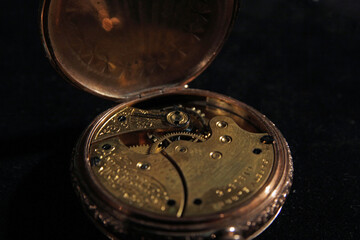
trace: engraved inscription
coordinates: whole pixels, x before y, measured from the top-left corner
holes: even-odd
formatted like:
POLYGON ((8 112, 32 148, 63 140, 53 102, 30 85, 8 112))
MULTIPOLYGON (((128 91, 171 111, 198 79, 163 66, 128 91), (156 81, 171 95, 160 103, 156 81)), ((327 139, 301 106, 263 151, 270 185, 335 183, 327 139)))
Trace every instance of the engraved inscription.
POLYGON ((272 170, 274 159, 274 149, 272 144, 265 144, 260 140, 265 134, 251 133, 240 128, 232 118, 225 116, 216 116, 211 119, 202 119, 202 112, 190 109, 188 113, 181 107, 176 106, 157 110, 146 110, 129 107, 124 108, 103 120, 104 124, 99 128, 97 136, 92 143, 90 155, 94 158, 92 167, 95 174, 108 191, 122 202, 153 212, 169 215, 184 216, 196 216, 223 211, 237 206, 254 195, 264 185, 272 170), (188 114, 190 132, 177 132, 167 119, 168 113, 177 112, 179 116, 188 114), (212 132, 203 135, 199 132, 202 124, 208 124, 212 132), (127 138, 136 139, 130 144, 136 144, 126 146, 127 138), (232 139, 229 141, 219 141, 219 139, 232 139), (216 152, 220 157, 212 157, 216 152), (124 138, 120 137, 123 133, 127 133, 124 138))
POLYGON ((126 156, 118 152, 115 147, 109 150, 105 150, 98 147, 94 149, 93 156, 98 156, 101 160, 99 165, 94 168, 100 180, 109 191, 116 197, 123 200, 129 204, 142 208, 142 207, 156 211, 165 211, 167 207, 166 203, 169 199, 167 191, 164 188, 157 180, 144 174, 140 174, 138 169, 133 161, 126 156))

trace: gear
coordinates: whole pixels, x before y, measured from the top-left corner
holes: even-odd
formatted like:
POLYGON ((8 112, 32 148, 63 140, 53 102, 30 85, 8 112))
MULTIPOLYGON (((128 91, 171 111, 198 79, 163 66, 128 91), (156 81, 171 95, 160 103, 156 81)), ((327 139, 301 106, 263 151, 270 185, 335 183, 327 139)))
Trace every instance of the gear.
POLYGON ((149 140, 154 143, 150 145, 134 145, 129 147, 130 150, 141 154, 145 154, 158 153, 162 150, 166 148, 171 142, 181 140, 189 141, 194 142, 202 142, 209 138, 211 134, 207 128, 207 120, 201 110, 194 107, 185 107, 181 105, 177 105, 179 106, 168 107, 161 110, 162 111, 175 111, 183 111, 188 114, 191 122, 189 127, 185 131, 181 132, 174 132, 168 133, 162 136, 159 136, 155 133, 147 133, 149 140))
POLYGON ((201 110, 194 107, 190 108, 185 108, 186 112, 188 112, 190 116, 191 121, 189 129, 192 132, 196 132, 196 134, 202 134, 206 139, 209 135, 210 137, 210 130, 208 127, 208 121, 209 121, 206 117, 204 113, 201 112, 201 110))
POLYGON ((164 111, 165 109, 165 111, 174 110, 184 110, 185 112, 189 112, 195 114, 193 115, 197 115, 202 118, 205 118, 205 113, 204 113, 199 109, 198 109, 195 107, 185 107, 182 105, 178 105, 176 106, 163 108, 162 110, 164 111))
POLYGON ((154 143, 150 146, 151 145, 137 145, 131 146, 128 148, 132 151, 142 154, 158 153, 162 150, 166 148, 172 142, 182 140, 194 142, 203 142, 207 140, 204 136, 192 133, 186 132, 174 132, 172 133, 168 133, 161 137, 154 143))
POLYGON ((180 111, 184 112, 189 115, 190 121, 188 128, 187 126, 186 132, 192 132, 196 134, 201 134, 204 136, 210 136, 210 130, 208 126, 209 119, 207 119, 205 113, 202 112, 201 109, 191 106, 186 106, 179 105, 175 106, 164 108, 160 111, 166 111, 171 113, 173 111, 180 111))
POLYGON ((135 146, 131 146, 128 148, 132 151, 142 154, 149 154, 150 146, 148 145, 133 145, 135 146))
MULTIPOLYGON (((203 112, 199 109, 195 109, 197 108, 193 107, 191 108, 190 109, 190 110, 196 113, 200 116, 200 117, 205 118, 205 113, 201 113, 203 112)), ((188 108, 185 109, 189 110, 188 108)))
POLYGON ((166 134, 157 140, 150 148, 150 153, 157 153, 169 146, 171 142, 182 140, 194 142, 203 142, 207 140, 201 135, 196 134, 187 132, 172 132, 174 133, 170 133, 166 134))

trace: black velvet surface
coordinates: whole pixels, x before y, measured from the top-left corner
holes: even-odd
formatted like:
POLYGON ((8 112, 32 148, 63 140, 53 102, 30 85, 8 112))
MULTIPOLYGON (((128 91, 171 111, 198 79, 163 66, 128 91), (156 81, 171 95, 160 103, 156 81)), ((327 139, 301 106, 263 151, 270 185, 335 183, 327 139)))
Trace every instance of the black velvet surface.
MULTIPOLYGON (((238 19, 228 40, 220 54, 211 65, 190 87, 206 89, 234 97, 257 109, 271 119, 282 132, 288 141, 294 157, 294 185, 281 213, 276 220, 258 239, 276 240, 285 239, 333 239, 352 240, 359 239, 360 198, 359 194, 360 130, 359 88, 360 68, 360 0, 244 0, 238 19)), ((68 170, 72 148, 83 130, 98 114, 115 104, 76 89, 59 77, 43 54, 38 28, 38 1, 12 0, 3 5, 1 12, 1 110, 0 114, 1 138, 0 183, 0 239, 105 239, 83 213, 79 203, 73 192, 68 170)))

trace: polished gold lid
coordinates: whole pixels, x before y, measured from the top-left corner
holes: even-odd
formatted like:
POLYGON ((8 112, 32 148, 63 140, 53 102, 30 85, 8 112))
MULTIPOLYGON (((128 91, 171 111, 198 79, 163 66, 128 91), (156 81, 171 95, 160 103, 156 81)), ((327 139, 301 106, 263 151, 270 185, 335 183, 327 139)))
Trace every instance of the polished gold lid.
POLYGON ((121 100, 138 97, 147 92, 164 91, 178 86, 182 86, 191 81, 205 69, 218 53, 225 39, 234 20, 238 5, 238 0, 89 0, 44 0, 41 17, 41 28, 45 49, 54 66, 70 81, 83 89, 106 98, 121 100))

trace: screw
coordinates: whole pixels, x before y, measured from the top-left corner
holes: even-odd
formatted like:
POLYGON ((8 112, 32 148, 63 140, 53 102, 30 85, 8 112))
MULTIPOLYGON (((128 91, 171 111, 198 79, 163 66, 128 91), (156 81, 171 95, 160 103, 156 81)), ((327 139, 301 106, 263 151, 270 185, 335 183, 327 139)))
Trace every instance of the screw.
POLYGON ((102 160, 98 157, 92 157, 90 160, 91 167, 92 166, 98 166, 101 161, 102 160))
POLYGON ((202 200, 197 198, 198 199, 195 199, 193 203, 196 205, 201 205, 202 204, 202 200))
POLYGON ((146 163, 138 162, 137 165, 138 168, 142 170, 149 170, 151 166, 149 163, 146 163))
POLYGON ((186 153, 187 152, 187 148, 183 146, 176 146, 175 149, 177 152, 186 153))
POLYGON ((254 154, 259 154, 263 151, 261 149, 257 148, 256 147, 253 151, 254 154))
POLYGON ((225 136, 221 136, 219 139, 221 143, 229 143, 233 140, 232 139, 230 136, 224 135, 225 136))
POLYGON ((167 205, 170 206, 174 206, 176 203, 176 201, 171 199, 167 201, 167 205))
POLYGON ((224 121, 218 121, 216 124, 217 127, 220 128, 226 128, 228 125, 228 123, 224 121))
POLYGON ((189 116, 185 113, 181 111, 173 111, 169 113, 168 113, 166 117, 167 120, 170 124, 178 126, 186 125, 187 124, 189 120, 189 116))
POLYGON ((221 159, 222 158, 222 154, 220 152, 216 151, 215 152, 211 152, 210 155, 211 158, 216 159, 221 159))
POLYGON ((274 138, 273 137, 269 135, 264 135, 266 136, 263 136, 260 140, 261 143, 266 144, 272 144, 274 142, 274 138))
POLYGON ((118 119, 119 122, 123 122, 126 121, 127 117, 126 119, 126 116, 119 116, 118 119))
POLYGON ((101 147, 105 150, 107 150, 111 149, 111 145, 110 144, 106 144, 101 147))

